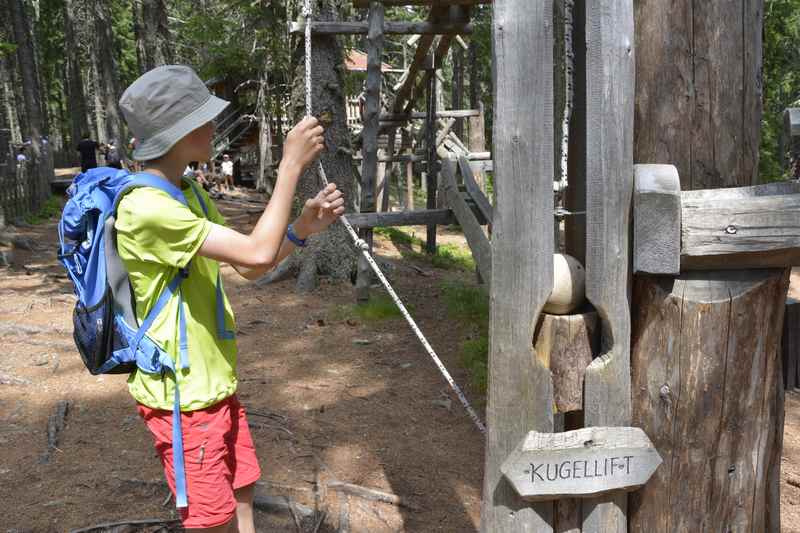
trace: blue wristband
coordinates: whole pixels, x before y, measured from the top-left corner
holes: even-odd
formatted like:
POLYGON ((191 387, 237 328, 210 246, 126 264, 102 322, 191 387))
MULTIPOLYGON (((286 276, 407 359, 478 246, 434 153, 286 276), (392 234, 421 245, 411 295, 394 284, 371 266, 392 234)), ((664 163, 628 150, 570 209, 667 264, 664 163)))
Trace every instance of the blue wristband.
POLYGON ((289 240, 294 244, 299 247, 306 247, 306 239, 302 239, 297 236, 294 232, 291 224, 287 227, 287 231, 286 235, 289 240))

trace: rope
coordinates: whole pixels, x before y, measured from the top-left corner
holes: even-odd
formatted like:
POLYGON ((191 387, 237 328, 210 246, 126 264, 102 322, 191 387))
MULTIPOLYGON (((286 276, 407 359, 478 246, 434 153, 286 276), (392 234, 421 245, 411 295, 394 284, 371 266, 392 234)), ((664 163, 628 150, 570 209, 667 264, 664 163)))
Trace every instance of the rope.
MULTIPOLYGON (((369 252, 369 245, 360 238, 345 216, 339 219, 350 235, 353 241, 391 297, 451 388, 457 396, 472 420, 479 430, 484 434, 486 428, 460 388, 455 382, 419 328, 369 252)), ((311 31, 311 0, 304 0, 303 15, 305 19, 305 81, 306 115, 312 116, 312 95, 311 52, 312 48, 311 31)), ((320 178, 325 187, 329 184, 321 160, 318 164, 320 178)))

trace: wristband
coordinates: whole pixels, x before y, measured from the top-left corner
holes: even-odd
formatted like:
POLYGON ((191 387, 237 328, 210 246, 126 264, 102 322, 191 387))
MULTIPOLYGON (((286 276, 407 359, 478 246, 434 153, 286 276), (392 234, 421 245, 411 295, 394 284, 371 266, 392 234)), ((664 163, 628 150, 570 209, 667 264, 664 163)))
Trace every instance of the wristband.
POLYGON ((286 236, 292 243, 299 247, 306 247, 306 239, 302 239, 297 236, 294 232, 291 223, 287 228, 286 236))

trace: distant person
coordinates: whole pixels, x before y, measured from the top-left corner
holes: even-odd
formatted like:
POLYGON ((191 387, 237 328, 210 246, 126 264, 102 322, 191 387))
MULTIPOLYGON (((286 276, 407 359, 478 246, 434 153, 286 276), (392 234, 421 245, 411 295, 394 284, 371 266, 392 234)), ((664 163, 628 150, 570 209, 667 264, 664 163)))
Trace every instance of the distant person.
POLYGON ((106 166, 115 168, 122 169, 122 162, 120 154, 118 149, 115 145, 115 141, 111 140, 105 147, 105 152, 106 166))
POLYGON ((25 146, 18 148, 18 152, 16 156, 16 160, 19 166, 25 163, 28 159, 25 153, 25 146))
POLYGON ((96 152, 100 145, 95 141, 91 139, 88 133, 84 133, 81 140, 78 144, 76 150, 80 152, 81 160, 81 168, 82 172, 86 172, 89 169, 98 167, 97 162, 96 152))
POLYGON ((224 153, 223 157, 223 161, 221 165, 221 169, 222 173, 224 189, 228 191, 233 190, 234 186, 233 176, 234 164, 229 155, 224 153))

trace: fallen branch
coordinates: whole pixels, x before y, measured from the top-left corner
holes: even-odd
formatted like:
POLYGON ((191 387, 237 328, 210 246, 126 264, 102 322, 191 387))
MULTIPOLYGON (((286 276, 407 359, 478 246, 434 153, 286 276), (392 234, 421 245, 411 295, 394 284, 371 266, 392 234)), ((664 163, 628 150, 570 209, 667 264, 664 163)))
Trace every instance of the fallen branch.
POLYGON ((60 434, 64 427, 65 419, 69 409, 70 402, 66 400, 60 400, 56 406, 55 412, 49 416, 47 429, 48 445, 46 452, 41 458, 40 463, 48 463, 53 450, 57 450, 60 434))
POLYGON ((356 485, 334 480, 327 483, 327 487, 332 490, 338 491, 365 499, 387 503, 417 511, 421 511, 420 508, 404 500, 400 497, 394 494, 384 492, 356 485))
POLYGON ((286 497, 276 497, 256 494, 254 498, 253 505, 256 509, 269 513, 287 513, 291 514, 293 509, 295 513, 304 519, 313 515, 314 511, 310 508, 304 505, 298 503, 286 497))
POLYGON ((259 422, 253 421, 248 422, 249 427, 253 428, 264 429, 275 429, 287 433, 290 437, 295 438, 294 434, 289 430, 281 426, 277 425, 270 424, 266 424, 259 422))
POLYGON ((180 519, 169 520, 157 519, 126 520, 117 522, 112 522, 95 525, 84 528, 72 530, 68 533, 100 533, 112 531, 116 531, 123 526, 159 526, 167 528, 171 531, 175 528, 174 531, 180 531, 180 519))
POLYGON ((797 488, 800 488, 800 479, 799 479, 792 477, 787 477, 786 480, 788 484, 797 488))

